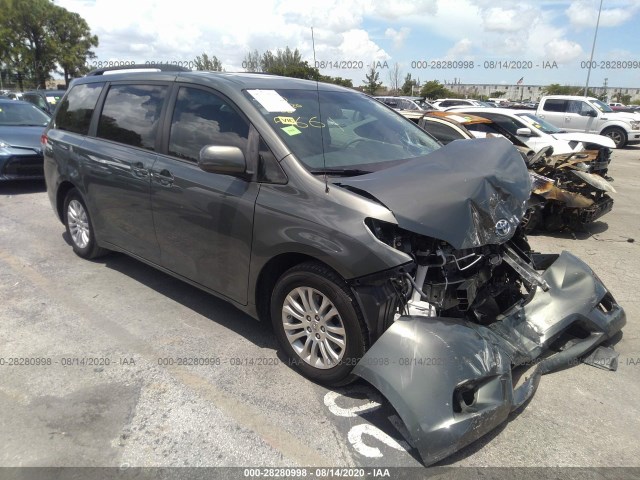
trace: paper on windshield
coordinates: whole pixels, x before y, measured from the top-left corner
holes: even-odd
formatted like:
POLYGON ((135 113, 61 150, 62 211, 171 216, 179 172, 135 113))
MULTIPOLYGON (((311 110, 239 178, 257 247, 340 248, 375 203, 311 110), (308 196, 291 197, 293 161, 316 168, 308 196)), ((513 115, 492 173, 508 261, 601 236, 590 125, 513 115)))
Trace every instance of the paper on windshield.
POLYGON ((290 113, 295 111, 295 108, 288 103, 279 93, 274 90, 248 90, 248 92, 255 100, 259 102, 261 106, 271 113, 274 112, 286 112, 290 113))

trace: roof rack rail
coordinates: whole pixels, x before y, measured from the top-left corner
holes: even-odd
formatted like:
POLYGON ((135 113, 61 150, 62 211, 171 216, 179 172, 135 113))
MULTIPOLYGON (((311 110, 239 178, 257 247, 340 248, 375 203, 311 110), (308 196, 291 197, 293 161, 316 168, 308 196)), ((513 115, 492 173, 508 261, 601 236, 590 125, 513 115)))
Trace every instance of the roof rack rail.
POLYGON ((184 72, 193 71, 188 68, 177 65, 167 64, 156 64, 148 63, 146 64, 135 64, 103 68, 97 69, 87 73, 87 76, 97 76, 102 75, 106 72, 116 71, 139 70, 158 70, 162 72, 184 72))

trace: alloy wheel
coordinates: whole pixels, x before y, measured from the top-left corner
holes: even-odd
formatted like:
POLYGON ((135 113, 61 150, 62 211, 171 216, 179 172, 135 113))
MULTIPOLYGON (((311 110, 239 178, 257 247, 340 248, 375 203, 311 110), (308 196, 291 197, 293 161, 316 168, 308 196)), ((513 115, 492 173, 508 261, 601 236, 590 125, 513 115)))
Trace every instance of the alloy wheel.
POLYGON ((304 362, 318 369, 328 369, 336 366, 344 356, 346 344, 346 333, 344 324, 338 310, 328 297, 316 289, 302 286, 292 289, 285 298, 282 309, 282 321, 286 337, 294 351, 304 362))
POLYGON ((67 212, 67 222, 72 240, 77 247, 83 249, 89 245, 90 239, 90 228, 87 214, 83 205, 78 200, 74 199, 69 202, 67 212))

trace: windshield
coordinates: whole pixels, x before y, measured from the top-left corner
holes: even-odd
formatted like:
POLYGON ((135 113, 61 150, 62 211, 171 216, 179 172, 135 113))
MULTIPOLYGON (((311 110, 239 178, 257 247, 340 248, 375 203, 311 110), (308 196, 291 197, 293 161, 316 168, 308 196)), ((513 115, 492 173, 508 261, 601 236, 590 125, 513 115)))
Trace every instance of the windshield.
POLYGON ((246 94, 298 159, 312 172, 349 170, 355 174, 386 168, 393 162, 423 156, 440 147, 439 143, 416 125, 377 101, 359 92, 333 92, 312 90, 248 90, 246 94))
POLYGON ((589 100, 602 112, 613 112, 609 105, 601 101, 596 99, 591 99, 593 100, 589 100))
POLYGON ((46 126, 49 121, 49 116, 34 105, 21 103, 20 103, 14 101, 0 104, 0 126, 46 126))
POLYGON ((525 121, 528 125, 532 126, 538 130, 542 131, 544 133, 550 134, 563 133, 564 130, 559 129, 553 125, 546 121, 532 114, 528 113, 521 113, 516 115, 525 121))

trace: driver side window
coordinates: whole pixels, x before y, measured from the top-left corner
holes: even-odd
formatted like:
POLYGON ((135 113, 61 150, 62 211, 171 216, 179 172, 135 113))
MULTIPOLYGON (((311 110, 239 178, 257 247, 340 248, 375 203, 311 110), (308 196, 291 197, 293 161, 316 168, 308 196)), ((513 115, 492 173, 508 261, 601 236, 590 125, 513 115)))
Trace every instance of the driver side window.
POLYGON ((172 116, 169 139, 169 154, 184 159, 197 162, 200 150, 206 145, 235 146, 240 148, 245 155, 248 139, 249 125, 225 99, 211 92, 196 88, 186 87, 180 87, 172 116))

